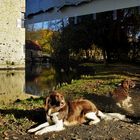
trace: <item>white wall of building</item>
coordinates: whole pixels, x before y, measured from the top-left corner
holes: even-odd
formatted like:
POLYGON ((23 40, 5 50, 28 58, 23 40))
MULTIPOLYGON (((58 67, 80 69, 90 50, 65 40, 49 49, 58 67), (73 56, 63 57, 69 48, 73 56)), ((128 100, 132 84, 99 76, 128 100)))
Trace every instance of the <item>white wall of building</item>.
POLYGON ((25 45, 25 28, 21 27, 23 26, 21 25, 24 17, 23 17, 25 10, 25 1, 23 0, 0 0, 0 68, 9 68, 24 67, 25 65, 25 49, 24 51, 25 45))

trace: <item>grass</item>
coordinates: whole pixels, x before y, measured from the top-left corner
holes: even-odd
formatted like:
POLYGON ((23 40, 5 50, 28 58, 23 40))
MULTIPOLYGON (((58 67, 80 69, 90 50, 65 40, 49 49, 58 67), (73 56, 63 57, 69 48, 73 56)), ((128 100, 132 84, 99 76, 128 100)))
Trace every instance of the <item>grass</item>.
MULTIPOLYGON (((88 95, 100 95, 104 96, 108 94, 113 91, 116 86, 124 79, 126 78, 130 78, 134 80, 139 80, 140 75, 136 74, 134 71, 133 66, 128 65, 121 67, 123 66, 117 65, 111 65, 107 67, 103 65, 83 64, 85 65, 92 66, 96 70, 96 74, 93 76, 87 75, 89 76, 83 75, 81 75, 81 79, 77 80, 72 80, 72 84, 65 84, 61 87, 58 87, 57 90, 65 93, 66 96, 72 96, 72 98, 85 97, 88 95)), ((44 98, 43 97, 37 98, 32 98, 34 97, 24 100, 17 100, 13 103, 9 105, 1 105, 0 108, 0 135, 4 135, 5 132, 10 131, 15 131, 20 134, 25 134, 27 129, 39 122, 39 118, 43 113, 44 102, 44 98)))
POLYGON ((68 93, 77 93, 81 94, 85 93, 92 94, 104 95, 110 93, 108 92, 113 92, 111 91, 115 89, 114 88, 124 79, 129 78, 131 77, 119 74, 112 74, 104 75, 98 74, 94 76, 82 76, 80 80, 73 80, 71 84, 65 85, 58 89, 60 90, 60 91, 68 93))

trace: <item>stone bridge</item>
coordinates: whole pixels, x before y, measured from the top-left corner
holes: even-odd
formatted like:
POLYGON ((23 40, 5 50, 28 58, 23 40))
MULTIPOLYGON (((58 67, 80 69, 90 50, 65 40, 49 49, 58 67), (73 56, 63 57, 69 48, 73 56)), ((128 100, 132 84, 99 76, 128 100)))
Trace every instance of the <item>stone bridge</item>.
POLYGON ((26 14, 27 18, 26 23, 28 24, 32 24, 38 22, 48 21, 50 20, 66 18, 70 17, 74 17, 82 15, 91 14, 108 11, 126 8, 140 6, 140 0, 46 0, 27 0, 26 5, 26 14))
POLYGON ((25 4, 25 0, 0 0, 0 67, 1 69, 16 68, 24 68, 25 66, 25 31, 24 24, 25 8, 26 10, 26 24, 27 26, 38 22, 48 21, 56 19, 59 19, 76 16, 94 13, 97 13, 106 11, 119 9, 133 7, 140 6, 140 0, 46 0, 26 0, 26 7, 25 4))

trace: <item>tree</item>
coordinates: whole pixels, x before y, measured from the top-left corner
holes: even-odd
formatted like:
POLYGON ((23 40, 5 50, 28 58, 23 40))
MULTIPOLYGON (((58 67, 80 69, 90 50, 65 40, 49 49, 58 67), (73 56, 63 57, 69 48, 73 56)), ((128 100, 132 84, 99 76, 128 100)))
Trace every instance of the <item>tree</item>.
POLYGON ((51 45, 51 39, 53 35, 53 31, 52 30, 44 29, 46 30, 42 29, 41 30, 33 31, 27 31, 26 35, 26 39, 31 40, 36 42, 37 40, 38 44, 42 47, 43 52, 47 53, 48 54, 52 54, 53 50, 52 46, 51 45))

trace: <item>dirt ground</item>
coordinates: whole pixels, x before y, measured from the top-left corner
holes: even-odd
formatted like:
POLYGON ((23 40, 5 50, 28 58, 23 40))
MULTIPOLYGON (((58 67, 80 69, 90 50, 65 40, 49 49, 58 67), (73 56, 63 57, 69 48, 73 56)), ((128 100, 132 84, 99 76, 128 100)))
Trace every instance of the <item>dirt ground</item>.
MULTIPOLYGON (((28 134, 24 127, 23 129, 22 126, 24 124, 22 124, 14 122, 13 124, 13 125, 17 125, 17 127, 16 131, 10 130, 6 131, 0 136, 0 140, 140 140, 140 117, 138 116, 129 116, 128 120, 127 122, 121 121, 117 121, 113 120, 109 121, 101 120, 98 124, 90 126, 85 124, 78 125, 76 126, 66 127, 65 130, 58 132, 54 132, 42 135, 43 136, 37 136, 33 134, 28 134)), ((37 114, 43 115, 40 111, 36 111, 36 113, 32 112, 29 112, 30 116, 33 115, 33 117, 37 117, 37 114)), ((42 122, 38 122, 39 124, 42 122)), ((25 113, 26 115, 28 114, 26 113, 25 113)), ((21 113, 16 113, 19 114, 21 113)))
POLYGON ((36 136, 33 134, 28 134, 26 133, 20 134, 16 132, 11 132, 11 131, 6 133, 2 136, 0 136, 0 140, 4 139, 6 140, 10 139, 8 140, 139 140, 140 138, 140 123, 138 122, 131 122, 131 123, 119 121, 101 121, 99 124, 91 126, 85 125, 84 124, 76 126, 69 127, 64 130, 60 132, 54 132, 42 135, 43 136, 36 136))

